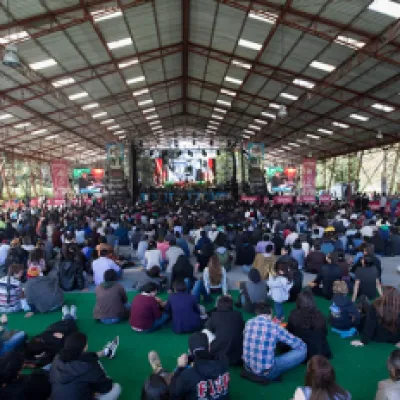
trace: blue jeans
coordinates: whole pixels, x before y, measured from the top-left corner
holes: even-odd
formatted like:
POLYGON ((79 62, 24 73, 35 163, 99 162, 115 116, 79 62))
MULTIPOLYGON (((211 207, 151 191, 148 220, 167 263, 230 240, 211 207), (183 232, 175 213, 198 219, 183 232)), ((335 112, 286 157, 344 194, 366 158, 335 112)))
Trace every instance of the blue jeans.
POLYGON ((273 380, 277 378, 285 372, 297 366, 303 362, 306 358, 307 354, 307 349, 305 345, 303 348, 297 349, 293 349, 286 353, 282 355, 275 357, 274 364, 270 370, 261 373, 256 375, 264 378, 268 381, 273 380))
POLYGON ((0 349, 0 356, 1 356, 20 347, 22 347, 26 339, 26 333, 22 331, 18 331, 18 332, 14 334, 11 338, 7 340, 2 343, 2 347, 0 349))
POLYGON ((252 265, 243 265, 242 268, 243 273, 248 274, 249 272, 253 267, 252 265))
MULTIPOLYGON (((100 319, 100 322, 104 324, 114 324, 118 323, 122 321, 127 318, 125 318, 115 317, 111 318, 104 318, 100 319)), ((130 316, 129 315, 128 313, 129 313, 131 306, 131 304, 129 303, 125 303, 124 306, 127 312, 127 313, 126 317, 130 316)))
POLYGON ((143 331, 143 332, 150 333, 155 331, 159 329, 164 325, 167 323, 170 318, 170 315, 167 313, 163 313, 161 317, 158 319, 154 321, 153 326, 149 329, 143 331))
POLYGON ((184 281, 187 287, 187 291, 190 292, 193 286, 193 279, 191 278, 184 278, 184 281))
POLYGON ((275 317, 279 319, 282 319, 284 316, 283 303, 279 302, 274 302, 274 307, 275 317))
POLYGON ((210 294, 208 293, 207 292, 205 288, 204 281, 201 279, 200 279, 195 282, 195 283, 192 290, 192 294, 195 296, 197 303, 200 303, 201 295, 203 295, 205 301, 208 301, 210 298, 210 294))

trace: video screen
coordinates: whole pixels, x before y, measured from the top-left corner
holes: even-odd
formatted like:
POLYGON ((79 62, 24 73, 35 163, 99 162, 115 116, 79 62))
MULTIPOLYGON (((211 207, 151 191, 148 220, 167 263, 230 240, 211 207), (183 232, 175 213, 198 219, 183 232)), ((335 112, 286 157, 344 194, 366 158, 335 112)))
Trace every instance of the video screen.
POLYGON ((296 188, 297 182, 297 172, 296 168, 292 167, 283 168, 281 167, 268 167, 266 171, 269 188, 270 192, 274 192, 276 193, 280 192, 285 193, 294 193, 296 188))

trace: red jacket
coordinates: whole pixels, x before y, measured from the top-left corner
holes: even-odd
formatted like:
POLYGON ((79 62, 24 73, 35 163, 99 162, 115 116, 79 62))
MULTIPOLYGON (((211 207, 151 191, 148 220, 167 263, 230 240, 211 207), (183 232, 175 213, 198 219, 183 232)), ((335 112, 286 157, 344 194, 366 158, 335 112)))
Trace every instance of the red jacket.
POLYGON ((157 301, 153 296, 144 294, 138 294, 134 299, 131 306, 130 321, 131 327, 141 330, 146 330, 151 328, 155 320, 159 319, 162 315, 160 307, 157 301))

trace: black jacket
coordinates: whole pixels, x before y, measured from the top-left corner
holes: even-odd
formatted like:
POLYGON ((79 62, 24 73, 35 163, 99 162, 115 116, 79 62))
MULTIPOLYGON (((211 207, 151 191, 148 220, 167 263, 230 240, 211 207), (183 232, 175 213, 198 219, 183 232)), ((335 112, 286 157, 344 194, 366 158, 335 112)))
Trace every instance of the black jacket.
POLYGON ((84 353, 77 359, 69 362, 65 362, 60 358, 60 354, 56 356, 52 364, 50 372, 50 382, 52 385, 52 400, 92 400, 95 393, 108 393, 112 388, 112 380, 107 377, 95 353, 84 353))
POLYGON ((343 295, 335 294, 332 299, 333 303, 330 308, 330 324, 335 328, 341 330, 348 330, 352 327, 358 327, 360 320, 360 314, 357 308, 354 304, 349 297, 343 295))
POLYGON ((193 366, 186 368, 178 368, 175 372, 170 385, 170 390, 171 400, 229 400, 229 387, 230 375, 228 369, 228 359, 216 359, 208 351, 198 351, 193 366))
POLYGON ((194 280, 194 268, 187 257, 185 256, 179 256, 176 263, 173 266, 171 275, 170 284, 170 285, 172 289, 173 282, 178 279, 182 279, 183 281, 186 277, 187 278, 194 280))
POLYGON ((211 314, 211 316, 207 322, 205 327, 215 334, 216 338, 211 344, 211 353, 218 357, 222 357, 224 355, 228 358, 230 365, 239 365, 242 363, 243 343, 243 330, 245 324, 242 315, 239 311, 234 310, 230 311, 216 311, 211 314))
POLYGON ((236 253, 236 264, 241 266, 242 265, 251 265, 254 261, 255 255, 255 251, 254 246, 248 243, 249 244, 242 244, 237 248, 236 253))
POLYGON ((322 293, 327 299, 331 299, 333 295, 333 283, 337 280, 341 280, 342 276, 342 270, 339 265, 335 264, 325 264, 321 269, 320 273, 317 276, 314 282, 318 285, 322 282, 322 293))

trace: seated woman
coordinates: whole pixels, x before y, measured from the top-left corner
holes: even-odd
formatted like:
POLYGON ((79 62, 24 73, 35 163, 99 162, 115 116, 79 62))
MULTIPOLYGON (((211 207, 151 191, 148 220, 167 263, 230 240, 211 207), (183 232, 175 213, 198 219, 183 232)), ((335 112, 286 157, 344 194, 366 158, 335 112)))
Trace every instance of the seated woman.
POLYGON ((231 262, 231 257, 228 250, 227 245, 227 241, 225 233, 219 232, 215 241, 214 242, 215 248, 216 248, 215 252, 217 256, 222 267, 224 267, 227 272, 230 271, 231 267, 232 267, 231 262))
POLYGON ((214 254, 210 259, 207 266, 204 271, 203 275, 203 279, 199 279, 195 284, 193 288, 192 293, 196 298, 196 302, 200 303, 200 298, 202 294, 205 300, 206 301, 210 300, 210 293, 221 293, 226 296, 228 290, 227 287, 227 281, 226 272, 224 268, 220 265, 217 257, 214 254))
POLYGON ((129 315, 130 307, 125 289, 123 288, 121 284, 117 282, 118 277, 116 271, 111 269, 104 271, 104 280, 101 284, 97 286, 95 291, 96 297, 96 302, 93 313, 93 318, 105 324, 112 324, 117 323, 123 320, 128 319, 129 315))
POLYGON ((291 257, 297 261, 299 269, 301 270, 304 268, 305 262, 305 253, 302 247, 302 245, 300 239, 296 239, 293 245, 290 253, 291 257))
POLYGON ((317 308, 313 294, 308 289, 299 294, 296 304, 296 308, 291 313, 288 320, 287 330, 295 336, 303 340, 307 346, 307 359, 309 359, 315 355, 321 355, 331 359, 332 355, 327 339, 327 334, 328 334, 325 317, 317 308))
POLYGON ((254 260, 256 255, 254 246, 250 243, 248 237, 244 236, 241 242, 236 249, 236 264, 242 266, 243 273, 248 273, 251 268, 252 268, 254 260))
POLYGON ((268 295, 267 293, 268 289, 265 281, 261 279, 260 273, 257 269, 253 268, 248 272, 248 281, 244 282, 240 282, 239 289, 240 287, 240 292, 238 301, 236 304, 239 308, 243 306, 244 311, 251 313, 254 313, 255 305, 260 302, 266 302, 268 295))
POLYGON ((290 290, 289 293, 289 297, 288 301, 291 302, 296 302, 299 294, 300 294, 303 288, 303 277, 304 279, 303 273, 298 267, 297 262, 293 262, 291 263, 291 267, 293 278, 293 285, 290 290))
POLYGON ((8 321, 7 314, 2 314, 0 321, 0 356, 2 356, 9 352, 23 347, 25 343, 27 336, 25 332, 21 331, 12 331, 7 328, 8 321))
POLYGON ((22 307, 21 300, 23 296, 23 292, 21 284, 21 280, 23 276, 24 272, 24 266, 21 264, 11 264, 8 269, 8 273, 6 277, 0 278, 0 313, 11 313, 21 311, 22 307))
POLYGON ((157 266, 161 268, 162 260, 162 256, 161 252, 157 247, 157 243, 154 241, 150 241, 148 246, 148 250, 145 251, 144 256, 144 264, 145 268, 149 269, 154 266, 157 266))
POLYGON ((383 294, 370 305, 365 304, 365 317, 360 326, 360 340, 355 340, 350 343, 355 347, 366 345, 372 341, 390 343, 394 344, 400 342, 400 293, 396 288, 388 286, 383 288, 383 294))
MULTIPOLYGON (((165 310, 172 318, 172 330, 176 333, 189 333, 197 331, 201 329, 203 325, 202 312, 194 296, 187 291, 187 286, 183 280, 175 280, 173 284, 174 289, 174 293, 169 296, 165 309, 165 310)), ((207 316, 204 311, 203 315, 207 316)))
POLYGON ((172 269, 170 280, 170 288, 172 288, 172 284, 177 280, 183 280, 187 286, 187 290, 191 290, 195 281, 194 272, 194 266, 190 263, 189 258, 185 255, 180 255, 172 269))
POLYGON ((378 389, 376 395, 375 400, 394 400, 399 397, 400 389, 400 350, 397 350, 392 351, 389 357, 387 362, 387 366, 389 373, 389 379, 383 380, 378 383, 378 389))
POLYGON ((146 269, 143 274, 139 279, 133 286, 137 291, 141 291, 144 286, 149 283, 154 283, 157 287, 157 292, 161 292, 165 290, 167 286, 167 277, 162 274, 160 266, 154 266, 149 269, 146 269))
POLYGON ((47 271, 44 252, 40 248, 36 248, 30 253, 28 261, 28 269, 34 267, 38 269, 42 274, 47 272, 47 271))
POLYGON ((353 292, 353 302, 355 302, 358 296, 366 296, 369 300, 373 300, 376 296, 377 292, 382 296, 382 290, 381 283, 379 277, 379 272, 377 268, 372 259, 368 256, 363 256, 360 261, 360 265, 355 271, 355 282, 353 292))
POLYGON ((226 356, 228 359, 230 365, 242 365, 243 341, 243 331, 245 324, 242 315, 239 311, 233 309, 233 301, 231 296, 224 295, 218 298, 216 307, 216 311, 212 312, 211 316, 205 325, 206 330, 212 333, 211 334, 206 335, 213 338, 210 347, 210 353, 219 358, 226 356))
POLYGON ((306 272, 315 273, 319 273, 321 268, 325 263, 325 255, 321 250, 321 245, 319 240, 315 240, 314 243, 313 247, 311 251, 307 256, 305 260, 305 270, 306 272))
POLYGON ((274 254, 274 248, 273 244, 266 244, 265 251, 256 255, 253 263, 253 267, 259 271, 261 276, 263 280, 268 280, 271 274, 273 276, 276 274, 274 269, 277 258, 274 254))
POLYGON ((158 373, 153 373, 145 382, 142 388, 140 400, 170 400, 170 393, 169 386, 165 379, 158 373))
POLYGON ((163 311, 165 304, 162 300, 156 297, 157 291, 157 286, 152 283, 147 283, 142 289, 141 293, 134 297, 131 307, 130 320, 130 324, 132 329, 138 332, 144 332, 149 333, 159 329, 169 320, 169 315, 163 311))
POLYGON ((90 400, 94 398, 96 393, 96 398, 101 400, 103 396, 106 400, 117 400, 121 392, 121 388, 119 384, 112 381, 106 374, 99 360, 100 357, 104 357, 113 358, 118 344, 118 337, 111 343, 113 351, 109 352, 110 348, 95 353, 87 352, 88 346, 86 335, 80 332, 74 332, 65 339, 64 346, 54 360, 51 366, 50 373, 50 382, 52 386, 51 400, 65 400, 69 399, 90 400))
POLYGON ((316 398, 338 400, 351 400, 351 396, 349 392, 337 385, 335 372, 331 364, 324 356, 316 355, 310 359, 307 365, 307 370, 305 380, 305 386, 296 389, 293 400, 307 400, 316 398))

